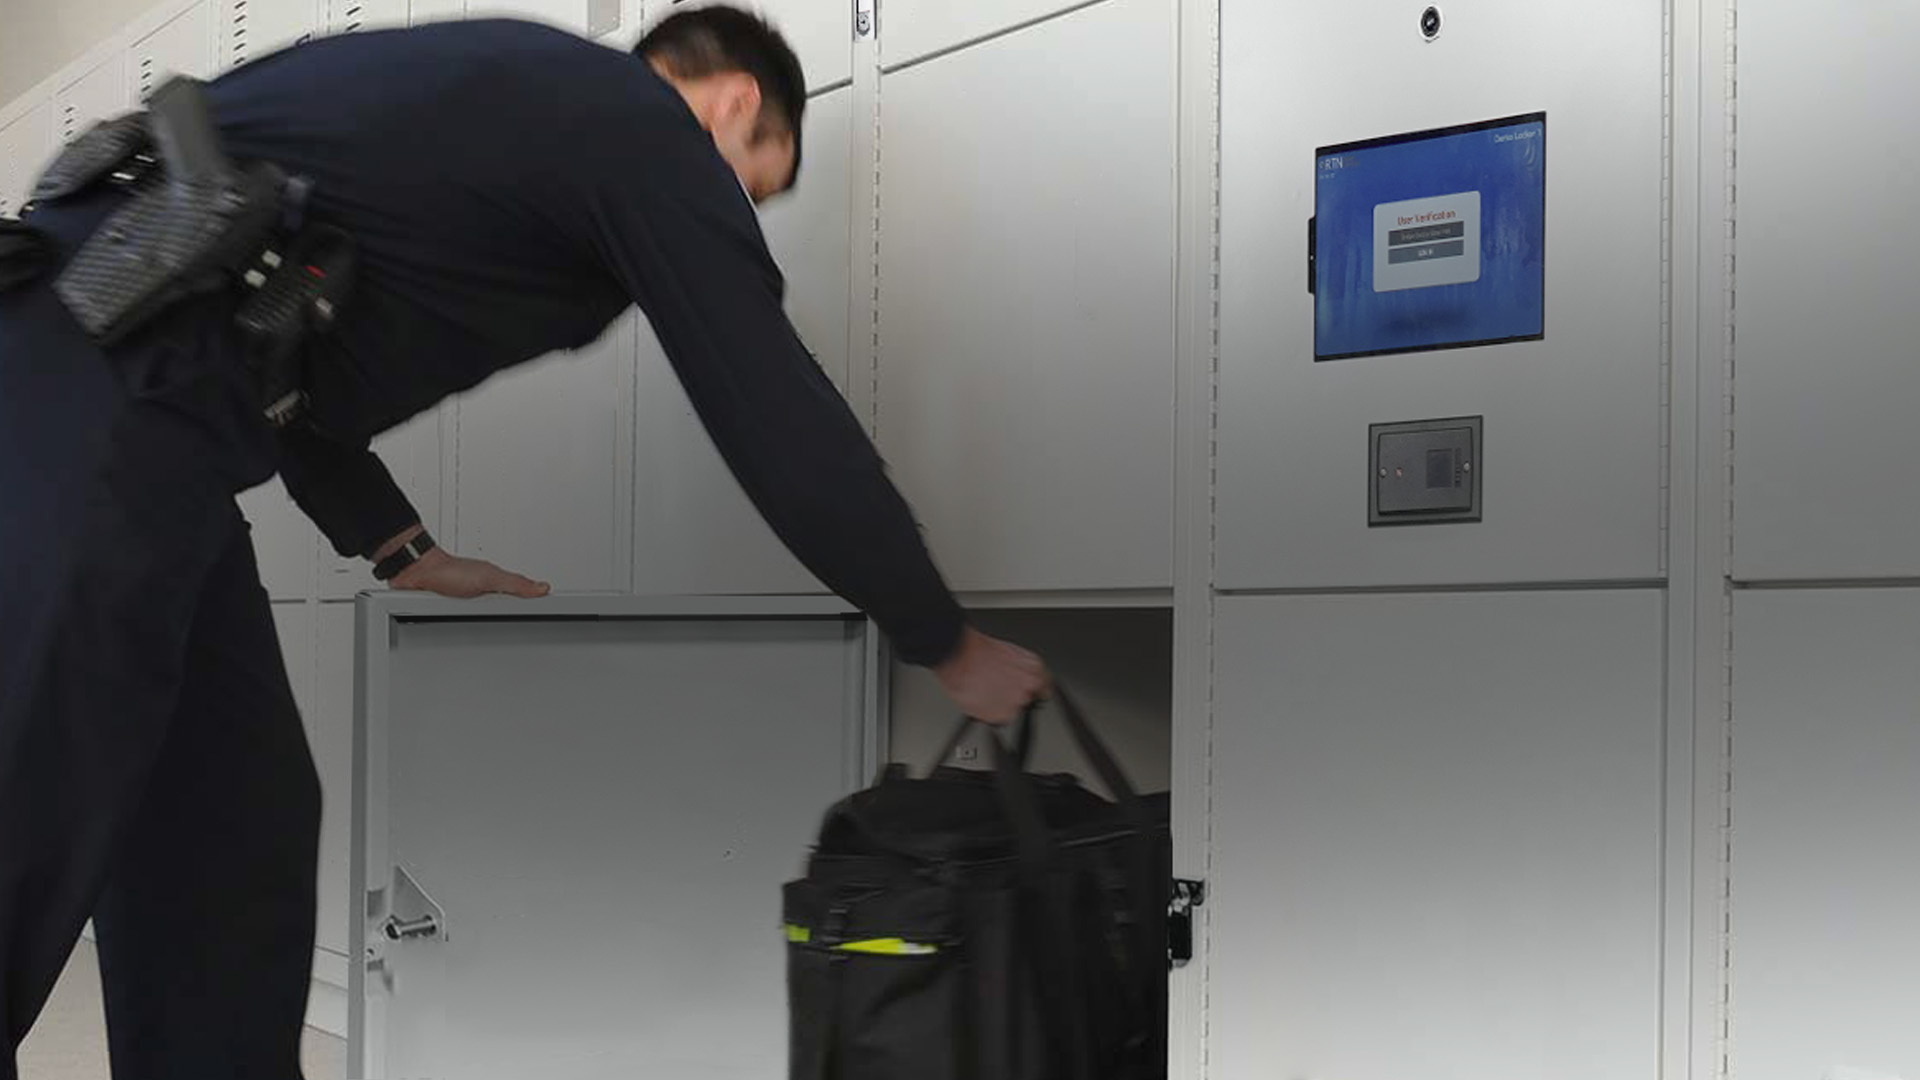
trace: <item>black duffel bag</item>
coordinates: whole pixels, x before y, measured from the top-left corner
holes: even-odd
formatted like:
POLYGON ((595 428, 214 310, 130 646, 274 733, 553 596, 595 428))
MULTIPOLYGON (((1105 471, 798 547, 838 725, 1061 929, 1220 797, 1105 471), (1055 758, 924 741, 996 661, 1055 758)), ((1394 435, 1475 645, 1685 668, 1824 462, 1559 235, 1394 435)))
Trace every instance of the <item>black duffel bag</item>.
MULTIPOLYGON (((1167 795, 1139 796, 1066 692, 1055 692, 1059 711, 1111 798, 1102 798, 1068 775, 1037 775, 1026 769, 1036 716, 1024 718, 1016 749, 992 737, 992 772, 940 767, 923 779, 891 765, 874 786, 837 803, 827 815, 804 877, 785 886, 791 1080, 1165 1080, 1166 1066, 1167 904, 1172 880, 1167 795)), ((949 751, 970 728, 963 722, 949 751)))

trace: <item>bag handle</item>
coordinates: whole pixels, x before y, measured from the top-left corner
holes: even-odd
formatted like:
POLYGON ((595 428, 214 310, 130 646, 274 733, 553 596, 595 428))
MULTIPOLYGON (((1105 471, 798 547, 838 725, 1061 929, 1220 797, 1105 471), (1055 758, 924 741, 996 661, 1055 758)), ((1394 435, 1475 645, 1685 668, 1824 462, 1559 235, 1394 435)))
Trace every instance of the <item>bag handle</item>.
MULTIPOLYGON (((1034 739, 1035 714, 1040 704, 1036 702, 1025 709, 1018 724, 1016 755, 1019 765, 1024 769, 1030 761, 1034 739)), ((975 725, 981 723, 973 718, 964 716, 959 722, 935 759, 929 773, 941 767, 948 762, 975 725)))
MULTIPOLYGON (((1139 811, 1138 820, 1129 823, 1145 826, 1144 809, 1134 788, 1113 754, 1088 721, 1074 699, 1064 687, 1055 684, 1053 696, 1079 749, 1116 802, 1139 811)), ((1018 724, 1015 761, 1024 770, 1031 761, 1038 712, 1042 703, 1036 702, 1027 706, 1018 724)), ((970 717, 960 720, 935 759, 933 768, 937 769, 949 760, 973 727, 985 723, 970 717)))

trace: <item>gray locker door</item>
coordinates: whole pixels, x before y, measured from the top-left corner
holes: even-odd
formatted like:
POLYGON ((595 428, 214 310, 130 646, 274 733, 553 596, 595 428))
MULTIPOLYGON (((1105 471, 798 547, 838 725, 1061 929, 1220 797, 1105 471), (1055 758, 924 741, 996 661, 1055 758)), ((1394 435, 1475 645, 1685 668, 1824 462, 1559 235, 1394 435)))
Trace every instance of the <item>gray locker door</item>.
POLYGON ((126 112, 130 104, 125 54, 116 52, 90 70, 67 83, 54 95, 59 139, 63 144, 70 143, 96 122, 126 112))
POLYGON ((1222 598, 1218 611, 1216 709, 1212 747, 1208 1076, 1215 1080, 1652 1080, 1659 1075, 1662 725, 1659 592, 1626 591, 1222 598))
MULTIPOLYGON (((885 77, 883 97, 876 429, 879 443, 956 589, 969 592, 1168 588, 1172 580, 1175 227, 1174 9, 1155 0, 1114 0, 885 77), (1071 103, 1060 109, 1032 109, 1035 100, 1071 103)), ((898 30, 891 7, 882 13, 883 37, 898 30)))
POLYGON ((389 594, 360 599, 360 699, 356 728, 355 896, 368 901, 356 929, 350 1073, 354 1077, 564 1078, 651 1077, 758 1080, 785 1074, 784 944, 780 930, 779 886, 799 871, 823 811, 865 775, 871 677, 865 623, 834 603, 808 600, 662 602, 624 596, 458 604, 389 594), (380 932, 389 914, 410 920, 438 906, 446 933, 392 943, 380 932))
POLYGON ((143 102, 172 75, 181 74, 204 79, 213 74, 216 37, 212 0, 201 0, 135 43, 130 54, 130 75, 136 100, 143 102))
POLYGON ((454 494, 450 535, 442 539, 463 554, 492 561, 552 584, 556 591, 619 591, 627 588, 631 578, 633 410, 637 315, 630 313, 615 320, 595 343, 577 351, 552 353, 540 360, 501 372, 457 400, 452 433, 458 467, 446 479, 454 494))
POLYGON ((36 104, 17 117, 0 125, 0 215, 12 215, 16 213, 54 149, 50 105, 36 104))
POLYGON ((298 43, 311 40, 322 19, 318 0, 222 0, 219 25, 219 58, 222 69, 236 67, 298 43))
POLYGON ((1920 876, 1914 835, 1920 804, 1920 591, 1909 589, 1743 590, 1734 596, 1729 935, 1729 1075, 1740 1080, 1920 1077, 1920 921, 1915 918, 1920 876))

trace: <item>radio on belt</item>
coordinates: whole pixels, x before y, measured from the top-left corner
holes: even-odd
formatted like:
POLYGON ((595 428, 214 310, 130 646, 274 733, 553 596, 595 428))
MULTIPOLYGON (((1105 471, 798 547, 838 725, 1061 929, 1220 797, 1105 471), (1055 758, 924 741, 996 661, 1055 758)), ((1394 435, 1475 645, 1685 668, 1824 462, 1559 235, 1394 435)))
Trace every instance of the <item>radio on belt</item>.
POLYGON ((286 251, 268 247, 242 278, 250 292, 234 319, 252 345, 250 360, 269 421, 280 426, 298 414, 305 402, 304 383, 305 368, 296 354, 313 335, 329 331, 353 284, 354 250, 348 235, 338 229, 311 225, 300 232, 286 251))

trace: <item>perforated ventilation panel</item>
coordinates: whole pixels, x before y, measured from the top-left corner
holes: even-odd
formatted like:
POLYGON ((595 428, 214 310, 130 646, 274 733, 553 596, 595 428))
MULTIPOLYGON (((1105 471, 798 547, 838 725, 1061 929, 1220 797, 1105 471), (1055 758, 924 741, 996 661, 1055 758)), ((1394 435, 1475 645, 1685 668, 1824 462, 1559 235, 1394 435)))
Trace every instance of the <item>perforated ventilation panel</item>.
POLYGON ((208 0, 190 8, 134 45, 130 58, 134 95, 137 102, 143 102, 170 77, 177 74, 203 79, 213 72, 215 51, 214 4, 208 0))
POLYGON ((33 178, 43 165, 51 150, 50 118, 47 105, 41 104, 0 128, 0 216, 12 216, 18 212, 33 178))
POLYGON ((289 46, 311 40, 317 23, 314 0, 228 0, 223 11, 222 66, 228 68, 240 66, 289 46))
POLYGON ((71 142, 96 122, 125 112, 130 104, 126 57, 122 54, 117 54, 56 92, 54 101, 55 109, 56 137, 63 143, 71 142))

